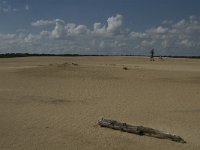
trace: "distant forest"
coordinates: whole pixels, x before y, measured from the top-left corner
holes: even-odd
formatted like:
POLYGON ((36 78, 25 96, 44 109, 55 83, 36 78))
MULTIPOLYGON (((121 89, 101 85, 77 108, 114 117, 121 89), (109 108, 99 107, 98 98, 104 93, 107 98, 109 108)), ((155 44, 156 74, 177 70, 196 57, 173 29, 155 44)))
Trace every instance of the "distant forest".
MULTIPOLYGON (((4 54, 0 54, 0 58, 7 58, 22 57, 29 57, 38 56, 36 57, 41 56, 63 56, 70 57, 85 56, 148 56, 146 55, 88 55, 72 54, 38 54, 22 53, 8 53, 4 54)), ((167 55, 169 56, 161 56, 164 57, 179 58, 189 58, 200 59, 200 56, 173 56, 167 55)), ((156 56, 154 57, 158 57, 160 56, 156 56)))

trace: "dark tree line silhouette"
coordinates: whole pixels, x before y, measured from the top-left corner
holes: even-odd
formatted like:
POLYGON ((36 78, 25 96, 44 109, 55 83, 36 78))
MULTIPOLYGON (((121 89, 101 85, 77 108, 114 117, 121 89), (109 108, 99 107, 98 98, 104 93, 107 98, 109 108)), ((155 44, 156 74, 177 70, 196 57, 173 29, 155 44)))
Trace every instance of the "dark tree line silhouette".
MULTIPOLYGON (((26 53, 7 53, 3 54, 0 54, 0 58, 7 58, 22 57, 31 57, 38 56, 36 57, 41 56, 63 56, 70 57, 85 56, 147 56, 145 55, 89 55, 73 54, 38 54, 34 53, 36 54, 26 53)), ((199 59, 200 57, 200 56, 178 56, 164 55, 166 56, 161 56, 164 57, 179 58, 192 58, 199 59)), ((154 57, 158 57, 160 56, 156 56, 154 57)))

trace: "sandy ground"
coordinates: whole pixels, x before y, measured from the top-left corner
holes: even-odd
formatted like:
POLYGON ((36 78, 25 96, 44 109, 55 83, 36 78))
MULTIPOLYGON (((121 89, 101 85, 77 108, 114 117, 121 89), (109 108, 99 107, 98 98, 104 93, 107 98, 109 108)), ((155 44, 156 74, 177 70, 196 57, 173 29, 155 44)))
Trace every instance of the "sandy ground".
POLYGON ((167 58, 163 61, 158 59, 154 62, 150 62, 149 58, 139 57, 29 57, 25 58, 12 58, 0 59, 0 150, 88 150, 102 149, 129 150, 200 150, 200 60, 190 59, 177 59, 167 58), (136 135, 99 127, 96 122, 102 117, 113 119, 135 125, 142 125, 158 129, 179 135, 184 138, 188 143, 182 144, 171 141, 136 135), (128 70, 122 68, 127 66, 128 70))

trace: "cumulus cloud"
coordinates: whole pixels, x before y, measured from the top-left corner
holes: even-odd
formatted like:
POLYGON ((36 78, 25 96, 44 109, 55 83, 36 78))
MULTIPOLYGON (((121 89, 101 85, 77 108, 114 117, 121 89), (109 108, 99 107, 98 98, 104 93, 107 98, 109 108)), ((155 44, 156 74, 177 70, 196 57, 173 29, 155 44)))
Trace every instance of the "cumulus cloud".
POLYGON ((122 30, 123 16, 119 14, 118 14, 115 16, 109 17, 107 20, 107 25, 101 25, 103 24, 96 22, 98 23, 94 23, 94 26, 93 24, 94 28, 93 32, 95 35, 106 36, 119 35, 122 30))
POLYGON ((41 36, 37 35, 34 35, 30 33, 30 35, 29 33, 26 37, 25 36, 23 41, 27 43, 34 43, 39 42, 37 41, 41 39, 41 36))
POLYGON ((11 5, 8 1, 4 0, 2 1, 0 0, 0 13, 7 13, 16 12, 20 10, 16 8, 11 5))
POLYGON ((78 36, 82 35, 86 35, 91 31, 86 27, 88 26, 83 25, 69 24, 68 23, 65 27, 66 31, 66 34, 70 36, 78 35, 76 36, 80 35, 78 36))
MULTIPOLYGON (((78 35, 76 36, 85 35, 90 35, 88 36, 100 34, 101 36, 106 35, 114 35, 122 33, 122 28, 121 30, 123 16, 118 14, 118 15, 110 17, 107 20, 107 25, 103 25, 100 23, 94 23, 94 27, 93 30, 89 29, 88 28, 86 25, 77 25, 73 23, 70 23, 66 24, 64 20, 59 19, 51 20, 38 20, 32 23, 31 25, 36 27, 39 26, 55 25, 54 29, 51 32, 51 36, 54 38, 61 38, 69 36, 73 36, 78 35)), ((44 34, 44 32, 47 36, 47 32, 42 31, 41 34, 44 34)))
POLYGON ((16 8, 16 4, 15 6, 12 1, 4 0, 0 0, 0 13, 9 13, 21 11, 29 11, 30 10, 30 6, 27 4, 22 4, 22 6, 16 8))
POLYGON ((122 24, 122 22, 123 16, 118 14, 114 17, 113 16, 109 18, 108 18, 107 22, 108 24, 107 31, 113 33, 114 33, 118 32, 122 24))
POLYGON ((46 26, 50 25, 54 26, 52 30, 44 30, 37 34, 34 34, 20 31, 15 34, 0 34, 0 46, 1 52, 19 51, 47 53, 68 53, 91 54, 149 54, 149 49, 153 48, 157 49, 155 53, 164 54, 192 54, 196 54, 200 55, 200 43, 199 45, 200 37, 200 18, 193 16, 174 22, 165 21, 160 26, 149 28, 142 32, 138 32, 130 29, 123 28, 123 16, 119 14, 114 16, 108 18, 106 24, 104 24, 97 22, 93 23, 93 28, 89 28, 85 25, 81 24, 67 23, 63 20, 59 19, 49 20, 39 20, 34 22, 33 21, 31 25, 35 27, 42 26, 46 26))
POLYGON ((16 35, 14 34, 4 34, 6 35, 0 34, 0 39, 3 40, 7 40, 14 39, 16 35))
POLYGON ((86 34, 90 31, 86 28, 88 27, 84 25, 79 25, 75 28, 74 32, 75 34, 80 35, 86 34))
POLYGON ((56 24, 56 20, 38 20, 34 22, 33 21, 31 25, 34 26, 45 26, 49 25, 56 24))
POLYGON ((134 32, 134 31, 130 33, 130 37, 136 39, 140 38, 138 39, 143 38, 147 37, 147 33, 134 32))
POLYGON ((160 26, 156 28, 154 28, 147 30, 147 33, 152 34, 162 34, 167 32, 168 30, 168 28, 165 28, 161 26, 160 26))
POLYGON ((93 27, 94 25, 94 31, 93 32, 97 34, 105 34, 107 30, 105 26, 101 26, 103 25, 100 23, 94 23, 93 27))
POLYGON ((172 20, 163 20, 162 23, 164 25, 169 24, 173 24, 175 22, 172 20))
POLYGON ((0 5, 0 12, 7 13, 12 12, 16 12, 18 10, 15 8, 13 8, 9 5, 5 7, 1 7, 0 5))
POLYGON ((56 25, 52 32, 51 36, 54 38, 63 38, 65 35, 65 24, 63 20, 57 19, 55 20, 56 24, 56 25))
POLYGON ((30 8, 28 4, 25 5, 25 10, 28 11, 30 10, 30 8))

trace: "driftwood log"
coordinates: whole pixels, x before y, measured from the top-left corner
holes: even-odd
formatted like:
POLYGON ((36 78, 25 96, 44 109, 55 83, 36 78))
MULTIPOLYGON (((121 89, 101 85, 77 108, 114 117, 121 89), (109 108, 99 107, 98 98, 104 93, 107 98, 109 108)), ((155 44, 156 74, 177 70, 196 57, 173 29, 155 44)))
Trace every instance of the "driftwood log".
POLYGON ((135 126, 124 123, 119 122, 114 120, 107 119, 103 119, 103 118, 97 122, 102 127, 110 128, 115 130, 119 130, 125 132, 136 134, 141 136, 144 135, 161 139, 166 139, 171 140, 176 142, 185 143, 187 142, 179 136, 172 134, 163 132, 152 128, 140 126, 135 126))

